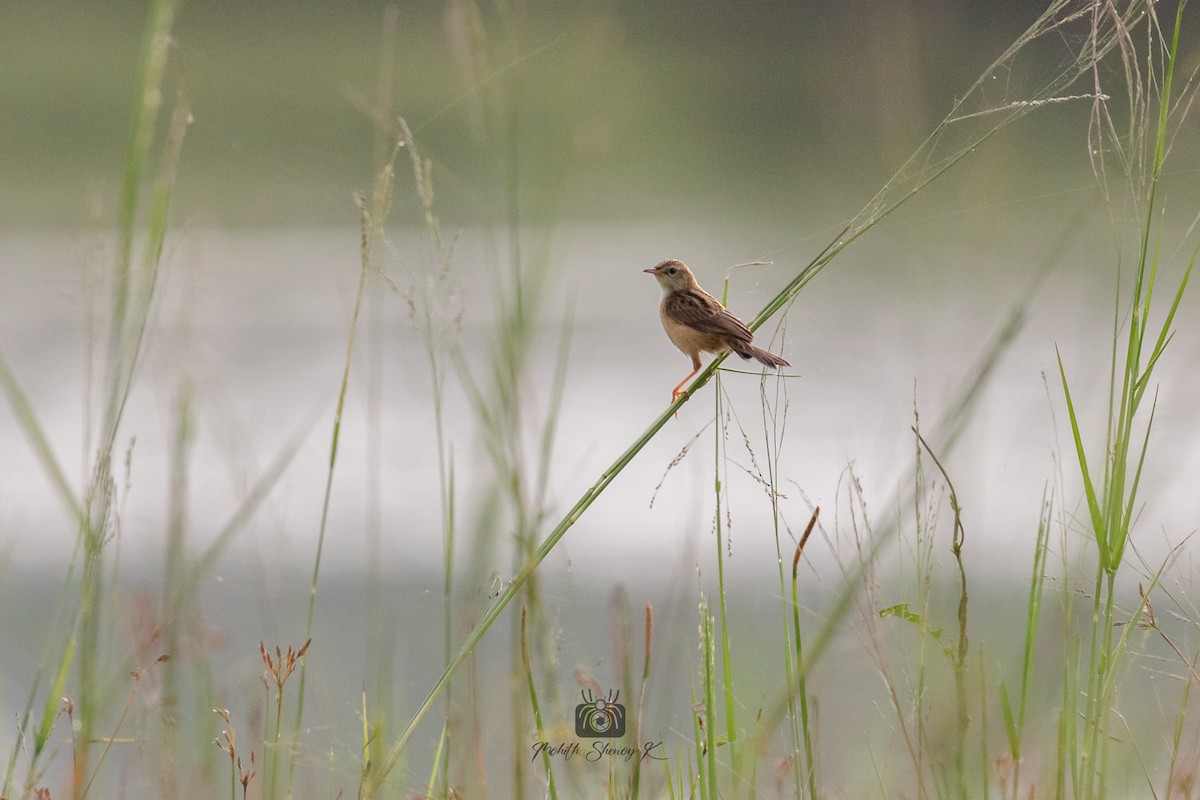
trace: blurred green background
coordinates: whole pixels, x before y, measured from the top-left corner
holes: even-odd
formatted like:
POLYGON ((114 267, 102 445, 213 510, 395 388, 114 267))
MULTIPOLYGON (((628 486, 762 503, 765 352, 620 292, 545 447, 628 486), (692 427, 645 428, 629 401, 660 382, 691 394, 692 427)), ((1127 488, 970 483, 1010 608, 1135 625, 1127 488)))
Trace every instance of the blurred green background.
MULTIPOLYGON (((406 118, 435 166, 441 212, 457 220, 485 219, 495 213, 497 153, 518 156, 525 220, 668 218, 700 213, 785 223, 797 214, 830 209, 837 220, 889 177, 978 76, 1042 10, 1043 3, 947 0, 855 2, 687 3, 683 2, 515 3, 506 13, 486 4, 476 23, 468 3, 400 3, 392 75, 394 112, 406 118), (480 108, 502 93, 511 137, 490 142, 479 123, 480 108)), ((170 86, 185 90, 195 121, 187 135, 175 217, 229 226, 355 224, 349 193, 370 184, 376 135, 357 98, 373 98, 379 81, 386 3, 184 2, 177 25, 170 86)), ((134 2, 50 2, 8 2, 0 12, 0 160, 0 216, 9 227, 70 226, 105 213, 121 170, 145 7, 134 2)), ((1084 157, 1083 141, 1046 146, 1057 124, 1087 108, 1063 109, 1012 134, 985 156, 1035 175, 1064 155, 1084 157)), ((1009 72, 1014 97, 1024 76, 1009 72)), ((416 203, 411 193, 398 193, 399 203, 416 203)))

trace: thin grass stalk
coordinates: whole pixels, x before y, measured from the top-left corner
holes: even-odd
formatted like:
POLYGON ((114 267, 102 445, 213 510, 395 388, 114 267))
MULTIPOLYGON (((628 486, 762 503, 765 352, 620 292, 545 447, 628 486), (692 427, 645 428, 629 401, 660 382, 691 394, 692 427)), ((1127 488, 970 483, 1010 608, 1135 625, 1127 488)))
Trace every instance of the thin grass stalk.
POLYGON ((92 785, 100 771, 115 739, 123 724, 134 699, 133 693, 131 692, 114 728, 112 734, 104 739, 104 747, 91 774, 78 795, 79 800, 84 800, 90 791, 92 785))
MULTIPOLYGON (((363 529, 366 553, 365 622, 368 631, 389 632, 382 635, 366 637, 366 656, 371 667, 373 711, 366 710, 367 690, 362 693, 364 727, 373 719, 377 730, 385 731, 384 719, 390 718, 393 701, 395 660, 391 657, 395 650, 396 616, 384 601, 382 581, 383 496, 384 387, 387 341, 385 296, 382 282, 374 280, 367 297, 365 339, 365 423, 367 434, 363 455, 365 476, 364 485, 363 529)), ((370 115, 377 122, 392 119, 396 47, 399 13, 397 5, 388 4, 381 14, 378 66, 370 115)), ((388 126, 377 124, 372 129, 372 156, 370 164, 372 175, 384 169, 395 146, 395 139, 388 126)), ((369 747, 380 750, 383 740, 373 737, 363 755, 364 766, 373 763, 369 747)))
POLYGON ((132 272, 136 218, 161 98, 161 90, 176 3, 163 0, 152 5, 144 36, 138 86, 122 188, 107 365, 108 400, 104 415, 104 436, 79 524, 84 563, 79 594, 78 651, 73 639, 64 650, 64 666, 67 653, 78 653, 79 697, 79 730, 75 733, 77 758, 72 786, 76 798, 86 789, 83 782, 88 770, 88 749, 94 734, 101 698, 96 692, 99 680, 100 608, 104 599, 102 549, 115 533, 112 506, 114 489, 109 470, 113 445, 125 403, 131 388, 142 337, 151 306, 177 161, 188 119, 185 103, 180 102, 169 126, 160 179, 153 196, 148 231, 148 251, 135 287, 132 272))
POLYGON ((1101 630, 1098 662, 1094 684, 1096 697, 1091 716, 1087 718, 1091 734, 1089 771, 1087 782, 1088 796, 1103 800, 1107 795, 1108 758, 1110 738, 1109 721, 1113 709, 1110 702, 1111 696, 1108 688, 1118 660, 1113 644, 1113 633, 1116 625, 1115 606, 1115 572, 1108 572, 1103 575, 1103 607, 1100 617, 1101 630))
POLYGON ((44 427, 39 421, 28 399, 2 353, 0 353, 0 382, 16 417, 20 428, 25 434, 36 457, 66 510, 72 523, 79 524, 84 513, 76 491, 71 486, 47 438, 44 427))
MULTIPOLYGON (((1179 706, 1173 726, 1171 742, 1171 753, 1167 769, 1166 789, 1164 795, 1166 800, 1171 800, 1176 784, 1175 776, 1177 771, 1181 769, 1194 770, 1194 764, 1183 764, 1182 746, 1185 728, 1187 724, 1189 703, 1195 677, 1193 680, 1185 681, 1179 706)), ((1196 665, 1200 652, 1190 659, 1189 667, 1194 677, 1196 669, 1196 665)))
MULTIPOLYGON (((911 497, 915 540, 914 554, 916 563, 914 574, 918 611, 915 619, 904 616, 917 625, 916 682, 911 691, 912 719, 916 729, 915 744, 909 742, 907 748, 913 763, 916 798, 926 800, 929 794, 927 783, 932 782, 936 791, 940 788, 938 771, 932 762, 939 756, 930 745, 927 721, 929 710, 928 667, 927 658, 928 648, 932 638, 930 625, 931 589, 933 561, 932 550, 933 537, 931 513, 929 520, 922 515, 922 503, 927 500, 924 464, 919 443, 914 441, 914 462, 911 497)), ((898 723, 903 728, 906 724, 896 690, 889 688, 898 723)), ((891 684, 892 680, 885 675, 885 683, 891 684)), ((882 661, 882 651, 878 657, 882 661)))
POLYGON ((1040 517, 1035 546, 1026 611, 1026 622, 1019 698, 1015 716, 1010 708, 1007 691, 1002 680, 1000 686, 1002 711, 1004 715, 1010 754, 1013 764, 1013 776, 1014 798, 1019 792, 1022 762, 1022 740, 1031 687, 1036 640, 1041 618, 1041 601, 1046 571, 1045 567, 1048 550, 1048 537, 1052 507, 1044 492, 1042 506, 1044 510, 1040 517))
POLYGON ((1101 717, 1106 711, 1100 705, 1101 699, 1099 695, 1105 661, 1104 648, 1101 642, 1110 619, 1104 612, 1106 605, 1104 598, 1104 568, 1098 565, 1092 596, 1092 618, 1089 639, 1088 669, 1085 674, 1087 682, 1086 696, 1082 720, 1084 725, 1084 739, 1079 755, 1080 784, 1076 788, 1076 798, 1092 798, 1096 796, 1094 785, 1098 743, 1103 727, 1101 717))
MULTIPOLYGON (((332 493, 333 478, 336 469, 340 431, 361 313, 364 302, 367 277, 372 268, 374 247, 390 211, 393 196, 395 150, 392 159, 378 172, 370 204, 360 196, 356 196, 360 217, 360 264, 359 277, 349 329, 346 352, 332 428, 329 459, 323 496, 317 543, 309 592, 305 632, 306 641, 312 639, 319 576, 332 493)), ((298 744, 302 726, 307 680, 307 647, 300 658, 300 668, 296 715, 293 727, 293 741, 298 744)), ((288 790, 289 794, 294 783, 296 760, 294 753, 289 760, 288 790)))
POLYGON ((1097 784, 1095 797, 1102 800, 1108 797, 1109 775, 1109 761, 1113 739, 1115 732, 1110 729, 1109 721, 1113 713, 1112 702, 1115 698, 1115 693, 1111 690, 1114 678, 1120 659, 1113 645, 1113 632, 1116 624, 1115 611, 1115 574, 1107 576, 1105 612, 1106 627, 1103 645, 1102 671, 1099 677, 1099 697, 1100 709, 1095 724, 1097 740, 1093 745, 1098 752, 1095 758, 1095 776, 1097 784))
MULTIPOLYGON (((370 245, 368 238, 369 219, 367 209, 363 205, 360 210, 362 216, 363 234, 363 255, 357 292, 353 309, 346 355, 333 422, 329 455, 312 577, 310 582, 305 631, 306 640, 312 637, 318 583, 332 491, 333 478, 336 466, 341 425, 360 312, 363 301, 366 279, 370 262, 370 245)), ((303 712, 307 673, 307 657, 301 661, 297 709, 293 729, 297 738, 302 728, 303 712)), ((288 785, 292 785, 295 760, 291 760, 288 785)))
POLYGON ((277 704, 273 728, 271 721, 271 710, 270 687, 264 676, 263 680, 265 692, 263 711, 263 776, 264 784, 263 797, 267 800, 272 800, 278 796, 278 782, 279 762, 282 757, 280 746, 281 736, 281 714, 282 692, 277 693, 277 704))
POLYGON ((16 763, 22 751, 21 745, 27 734, 32 718, 32 710, 36 701, 38 684, 41 676, 40 670, 36 676, 25 706, 17 720, 17 736, 5 772, 4 779, 0 786, 0 796, 10 796, 14 790, 16 763))
MULTIPOLYGON (((1141 600, 1128 621, 1118 621, 1115 617, 1115 606, 1110 614, 1113 622, 1109 627, 1106 645, 1109 654, 1104 677, 1100 689, 1101 701, 1110 715, 1116 704, 1118 667, 1123 663, 1125 654, 1128 649, 1130 637, 1141 627, 1144 616, 1149 612, 1149 595, 1141 591, 1141 600), (1118 627, 1121 632, 1115 643, 1111 640, 1118 627)), ((1100 797, 1107 797, 1108 758, 1112 748, 1117 742, 1117 736, 1110 733, 1101 740, 1100 772, 1100 797)), ((1110 576, 1108 580, 1109 606, 1114 606, 1111 598, 1114 593, 1115 576, 1110 576)), ((1151 588, 1158 584, 1160 575, 1154 575, 1151 588)))
MULTIPOLYGON (((791 669, 801 669, 804 664, 803 639, 801 629, 798 596, 798 567, 807 541, 815 527, 819 514, 819 506, 814 510, 809 522, 796 547, 792 562, 791 579, 791 588, 793 639, 795 644, 795 660, 788 660, 791 669)), ((799 726, 803 737, 804 755, 803 767, 810 800, 816 800, 816 770, 810 717, 808 705, 807 676, 802 674, 795 677, 799 702, 799 726)), ((801 782, 797 780, 796 793, 799 797, 801 782)), ((789 672, 788 679, 792 680, 789 672)))
MULTIPOLYGON (((107 499, 89 500, 88 520, 94 520, 96 524, 86 524, 81 534, 84 540, 84 557, 80 591, 79 610, 78 660, 79 728, 73 739, 75 759, 72 784, 74 796, 78 798, 89 770, 89 748, 95 736, 94 730, 98 710, 94 706, 102 700, 97 693, 99 678, 100 617, 99 612, 104 590, 101 557, 102 548, 110 532, 109 511, 110 481, 105 474, 96 476, 94 485, 107 499), (94 516, 90 509, 94 502, 101 506, 102 516, 94 516)), ((108 462, 102 461, 100 467, 105 468, 108 462)))
MULTIPOLYGON (((791 583, 792 648, 784 647, 785 680, 790 684, 795 681, 799 687, 800 706, 797 710, 795 697, 789 697, 787 711, 791 741, 791 760, 796 778, 793 785, 794 797, 798 800, 803 796, 803 788, 807 784, 810 797, 815 798, 815 773, 808 710, 806 680, 795 675, 802 660, 803 649, 800 625, 797 583, 799 562, 803 547, 816 522, 816 511, 795 550, 792 562, 791 583)), ((764 435, 767 448, 766 468, 780 588, 782 627, 787 632, 789 620, 784 560, 782 544, 782 518, 779 507, 778 468, 783 436, 779 427, 777 414, 780 389, 785 387, 784 381, 776 380, 776 403, 773 407, 767 402, 765 381, 761 385, 764 435)))
MULTIPOLYGON (((747 791, 746 797, 750 800, 757 800, 758 796, 758 769, 761 762, 760 755, 757 751, 751 751, 750 756, 749 777, 746 779, 747 791)), ((761 704, 755 715, 755 727, 761 722, 762 712, 761 704)))
MULTIPOLYGON (((485 791, 488 784, 485 758, 484 757, 482 706, 480 699, 480 673, 478 657, 473 654, 468 665, 466 700, 463 705, 469 710, 469 721, 470 727, 466 735, 470 737, 470 746, 474 748, 473 752, 474 762, 474 775, 481 794, 485 791)), ((450 794, 451 786, 444 786, 443 794, 448 800, 452 800, 450 794)))
MULTIPOLYGON (((113 305, 110 320, 108 359, 108 398, 104 422, 105 440, 111 448, 128 388, 128 383, 137 349, 131 340, 130 314, 143 319, 158 262, 156 258, 143 264, 144 273, 136 284, 133 272, 133 252, 144 175, 148 166, 163 93, 161 88, 165 72, 173 24, 179 3, 174 0, 156 0, 151 5, 143 39, 139 70, 139 83, 133 106, 118 212, 118 241, 113 290, 113 305), (130 307, 136 302, 143 307, 130 307)), ((165 230, 165 214, 157 220, 157 227, 165 230)), ((151 230, 149 240, 162 239, 151 230)), ((140 330, 143 324, 135 320, 133 327, 140 330)))
MULTIPOLYGON (((520 637, 522 661, 533 714, 538 741, 545 742, 545 731, 533 671, 533 667, 529 652, 527 636, 527 609, 522 605, 519 633, 520 637)), ((541 754, 548 781, 548 796, 553 800, 557 800, 557 792, 550 754, 542 747, 541 754)))
MULTIPOLYGON (((279 790, 278 779, 279 763, 282 757, 283 745, 282 730, 284 689, 297 666, 302 666, 312 642, 310 637, 298 650, 289 645, 285 653, 279 646, 275 646, 275 658, 272 658, 264 643, 260 642, 259 652, 265 667, 262 678, 266 694, 266 703, 264 708, 269 709, 271 684, 275 687, 275 709, 273 737, 269 740, 264 736, 264 779, 266 783, 264 789, 264 797, 273 798, 279 790), (271 769, 267 769, 266 758, 272 751, 276 751, 271 761, 271 769)), ((293 736, 287 751, 289 767, 289 776, 285 794, 292 796, 292 777, 290 773, 294 769, 297 758, 297 739, 293 736)), ((264 713, 264 734, 269 729, 270 712, 264 713)))
POLYGON ((949 503, 954 516, 951 550, 957 566, 960 590, 957 616, 958 634, 956 647, 948 650, 954 674, 956 706, 956 745, 955 758, 956 796, 966 799, 967 793, 965 765, 966 735, 970 720, 966 690, 966 661, 968 654, 968 639, 967 630, 969 597, 967 579, 962 557, 962 553, 965 542, 965 531, 961 517, 961 507, 957 494, 946 470, 917 427, 912 427, 913 432, 919 444, 931 458, 946 483, 949 494, 949 503))
MULTIPOLYGON (((692 694, 692 719, 693 749, 695 760, 695 770, 692 776, 692 785, 699 793, 700 800, 709 800, 710 796, 709 784, 703 768, 705 754, 707 753, 706 736, 706 729, 702 712, 703 700, 697 699, 694 679, 691 688, 692 694)), ((703 623, 701 623, 701 648, 703 648, 703 623)))
POLYGON ((361 766, 360 770, 362 775, 367 774, 372 764, 371 752, 372 742, 374 738, 371 728, 370 717, 367 706, 367 693, 364 688, 360 693, 360 701, 361 737, 362 741, 360 753, 361 766))
MULTIPOLYGON (((436 278, 427 278, 423 283, 418 280, 409 299, 410 311, 422 336, 430 375, 436 444, 439 499, 442 532, 443 582, 443 664, 448 666, 453 655, 454 575, 454 559, 456 528, 453 451, 447 440, 445 426, 445 382, 447 370, 443 360, 445 353, 439 345, 439 336, 455 333, 457 317, 448 322, 443 317, 452 310, 441 305, 447 300, 453 259, 453 247, 443 237, 439 218, 435 210, 432 162, 422 156, 413 133, 403 117, 398 122, 401 141, 408 151, 413 172, 413 183, 422 207, 424 224, 440 263, 436 278)), ((446 747, 441 753, 443 787, 448 791, 452 747, 446 747)), ((453 697, 448 687, 445 700, 447 720, 452 715, 453 697)))
MULTIPOLYGON (((448 666, 453 655, 453 624, 454 558, 456 527, 453 452, 447 440, 445 425, 445 383, 447 372, 439 342, 439 334, 453 334, 457 319, 449 323, 450 328, 442 330, 447 321, 438 317, 438 302, 445 302, 453 261, 453 248, 443 237, 439 218, 435 210, 432 174, 432 162, 422 156, 414 136, 405 119, 399 118, 400 140, 408 150, 413 171, 414 186, 422 207, 424 224, 441 264, 436 278, 414 288, 410 306, 425 345, 432 395, 438 474, 439 506, 441 514, 443 570, 443 663, 448 666)), ((449 787, 449 767, 452 748, 447 747, 443 752, 442 778, 444 787, 449 787)), ((447 719, 451 717, 453 698, 449 687, 445 698, 447 719)), ((441 308, 441 315, 447 314, 451 309, 441 308)))
MULTIPOLYGON (((807 755, 802 759, 802 738, 801 729, 803 722, 794 697, 788 699, 787 716, 791 750, 791 759, 796 778, 793 787, 796 800, 802 798, 804 782, 800 778, 800 770, 808 768, 807 755)), ((799 617, 796 572, 797 558, 793 565, 792 592, 792 627, 791 640, 793 647, 785 646, 784 657, 785 679, 789 684, 798 680, 794 673, 799 667, 799 658, 795 656, 795 651, 803 652, 799 636, 799 617)), ((772 496, 773 520, 781 601, 782 625, 786 632, 789 624, 789 609, 786 599, 786 584, 777 497, 772 496)), ((774 466, 768 456, 768 465, 771 490, 775 494, 774 466)))
MULTIPOLYGON (((250 488, 245 497, 217 532, 212 541, 198 556, 192 559, 181 579, 182 583, 174 594, 176 598, 194 597, 202 581, 216 566, 220 557, 240 532, 244 530, 293 462, 306 436, 313 428, 316 419, 315 414, 303 421, 250 488)), ((177 605, 167 613, 176 614, 180 610, 177 605)))
POLYGON ((159 170, 159 176, 152 190, 147 213, 147 236, 137 297, 136 316, 128 321, 131 329, 127 334, 127 355, 122 366, 124 371, 119 377, 122 387, 117 397, 117 404, 109 413, 110 426, 104 450, 110 451, 114 445, 118 426, 131 391, 149 323, 165 245, 171 200, 180 162, 184 138, 192 117, 183 86, 175 92, 175 103, 168 125, 159 170))
MULTIPOLYGON (((1081 798, 1083 780, 1081 774, 1083 737, 1080 732, 1081 720, 1086 718, 1086 710, 1081 708, 1080 696, 1089 691, 1079 685, 1085 673, 1082 668, 1084 643, 1074 621, 1075 594, 1079 591, 1072 585, 1068 550, 1065 538, 1066 525, 1062 525, 1064 536, 1060 542, 1062 559, 1063 588, 1060 594, 1063 625, 1062 636, 1065 643, 1061 687, 1062 694, 1056 757, 1055 797, 1066 799, 1068 784, 1073 798, 1081 798)), ((1091 617, 1095 625, 1096 613, 1094 605, 1091 617)), ((1091 595, 1095 604, 1097 595, 1094 590, 1091 595)))
MULTIPOLYGON (((180 392, 177 404, 168 506, 167 545, 163 568, 163 640, 166 653, 176 654, 180 652, 181 627, 186 599, 171 596, 183 583, 181 576, 187 565, 186 539, 187 493, 189 478, 188 466, 194 426, 192 414, 190 389, 185 386, 180 392)), ((178 796, 178 745, 177 726, 164 719, 161 735, 162 789, 164 800, 178 796)), ((165 698, 178 704, 181 685, 179 671, 182 667, 178 658, 166 660, 162 669, 163 691, 165 698)))
POLYGON ((681 762, 676 772, 678 780, 678 794, 675 790, 676 785, 672 778, 669 761, 664 760, 665 783, 667 789, 669 800, 680 800, 685 797, 683 786, 683 782, 685 765, 681 762))
POLYGON ((962 556, 965 539, 961 522, 961 508, 956 495, 951 485, 950 500, 954 515, 955 534, 952 551, 957 567, 959 582, 959 600, 957 612, 958 634, 953 660, 956 703, 956 726, 957 740, 956 763, 957 793, 965 800, 968 796, 966 765, 967 732, 970 726, 970 713, 968 707, 967 684, 967 659, 969 654, 968 621, 969 593, 967 576, 962 556))
MULTIPOLYGON (((647 603, 645 607, 644 634, 644 655, 638 697, 638 707, 636 723, 636 743, 639 748, 645 747, 646 739, 643 732, 643 716, 646 699, 646 692, 650 671, 653 624, 653 610, 651 604, 647 603)), ((641 765, 647 754, 644 750, 634 761, 631 782, 630 800, 638 800, 641 778, 641 765)), ((667 786, 670 787, 669 772, 667 786)))
MULTIPOLYGON (((449 668, 453 652, 453 593, 455 522, 455 494, 453 453, 448 455, 445 470, 445 515, 443 525, 443 629, 444 646, 443 655, 444 664, 449 668)), ((442 759, 442 773, 443 785, 448 792, 450 784, 450 769, 451 747, 445 747, 442 759)), ((445 701, 447 722, 453 711, 453 696, 451 687, 447 687, 445 701)), ((383 740, 380 740, 380 755, 382 755, 383 740)), ((443 738, 447 735, 444 728, 443 738)))
POLYGON ((716 728, 716 688, 717 676, 715 664, 716 645, 714 639, 714 619, 706 600, 702 595, 700 607, 701 617, 701 641, 703 708, 704 761, 700 769, 705 773, 708 789, 709 797, 715 800, 720 797, 717 775, 718 771, 716 728))
MULTIPOLYGON (((56 631, 65 627, 65 642, 60 653, 52 685, 43 702, 41 720, 32 731, 33 745, 24 794, 31 792, 39 770, 39 760, 48 743, 60 710, 77 647, 78 611, 68 609, 70 592, 80 550, 76 547, 63 578, 61 596, 54 619, 48 630, 56 631), (73 619, 64 627, 62 621, 69 613, 73 619)), ((69 483, 28 400, 4 359, 0 353, 0 380, 16 416, 44 470, 59 493, 71 519, 77 527, 82 525, 84 510, 69 483)), ((31 728, 34 708, 40 695, 43 671, 40 666, 31 684, 26 704, 18 725, 20 734, 14 742, 0 796, 8 796, 14 789, 16 763, 23 754, 24 741, 31 728)), ((40 663, 46 663, 52 649, 49 638, 40 663)))
MULTIPOLYGON (((714 480, 716 559, 718 576, 718 606, 721 625, 720 642, 722 666, 726 742, 729 749, 734 791, 739 791, 743 778, 741 771, 741 748, 737 733, 736 718, 736 707, 729 641, 729 627, 726 602, 724 563, 724 532, 722 518, 722 486, 721 473, 725 458, 724 438, 727 433, 724 423, 723 394, 719 372, 716 377, 714 391, 714 419, 714 480)), ((715 724, 715 717, 709 717, 709 725, 715 724)))
MULTIPOLYGON (((985 768, 992 763, 990 742, 992 738, 988 715, 989 701, 986 691, 981 691, 978 698, 979 706, 979 761, 985 768)), ((980 647, 976 650, 978 654, 978 668, 981 686, 988 686, 988 678, 987 665, 985 661, 985 647, 980 647)), ((991 794, 991 782, 985 777, 982 781, 982 791, 981 800, 990 800, 991 794)))
POLYGON ((952 661, 954 676, 956 713, 955 717, 956 741, 955 764, 956 794, 965 800, 968 796, 966 769, 967 735, 971 721, 967 691, 967 659, 969 652, 967 631, 969 596, 968 583, 960 545, 954 552, 959 581, 959 601, 957 614, 958 630, 957 644, 952 661))
MULTIPOLYGON (((426 786, 425 797, 434 799, 439 776, 443 774, 445 763, 443 755, 448 745, 448 727, 449 723, 448 719, 444 723, 438 739, 438 743, 432 760, 433 766, 426 786)), ((444 782, 443 796, 447 796, 449 792, 449 784, 444 782)), ((366 772, 364 770, 364 779, 366 772)))
POLYGON ((59 663, 59 667, 44 708, 42 721, 35 738, 32 762, 30 766, 30 774, 34 772, 39 757, 44 751, 49 741, 64 693, 78 642, 76 629, 69 636, 59 663))
POLYGON ((238 769, 237 771, 235 756, 231 756, 230 761, 230 800, 236 800, 236 790, 238 779, 238 769))
MULTIPOLYGON (((1068 717, 1068 710, 1065 706, 1060 713, 1057 729, 1056 754, 1056 762, 1053 797, 1057 800, 1065 800, 1068 796, 1067 792, 1068 776, 1073 790, 1079 785, 1076 779, 1078 762, 1075 751, 1076 734, 1073 720, 1068 717)), ((1064 698, 1071 682, 1064 673, 1064 698)))
MULTIPOLYGON (((635 678, 633 666, 633 623, 629 592, 623 584, 617 584, 612 590, 609 602, 609 624, 613 648, 612 662, 617 672, 614 684, 618 686, 617 697, 636 698, 633 687, 635 678)), ((614 796, 627 797, 629 788, 632 784, 632 773, 617 775, 625 770, 610 769, 613 779, 609 784, 609 792, 614 796)), ((636 738, 638 732, 635 719, 633 731, 636 738)), ((630 729, 627 724, 626 736, 630 729)), ((630 702, 627 707, 633 708, 630 702)))

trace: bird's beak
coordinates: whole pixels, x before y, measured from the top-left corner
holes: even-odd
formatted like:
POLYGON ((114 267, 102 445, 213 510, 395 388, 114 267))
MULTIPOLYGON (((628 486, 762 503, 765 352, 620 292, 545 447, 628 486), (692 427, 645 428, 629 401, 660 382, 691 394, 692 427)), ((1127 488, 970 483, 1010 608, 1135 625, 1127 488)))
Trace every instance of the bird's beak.
POLYGON ((643 270, 644 273, 652 274, 656 274, 656 268, 648 268, 643 270))

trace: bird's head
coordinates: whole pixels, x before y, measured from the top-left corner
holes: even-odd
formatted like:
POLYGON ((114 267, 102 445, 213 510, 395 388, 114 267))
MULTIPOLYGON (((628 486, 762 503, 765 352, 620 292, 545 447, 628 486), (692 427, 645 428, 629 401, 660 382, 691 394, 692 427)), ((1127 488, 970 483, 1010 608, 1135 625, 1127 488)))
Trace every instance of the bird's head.
POLYGON ((688 266, 681 261, 674 259, 670 259, 661 262, 654 267, 642 271, 654 276, 665 291, 680 291, 696 286, 696 279, 688 266))

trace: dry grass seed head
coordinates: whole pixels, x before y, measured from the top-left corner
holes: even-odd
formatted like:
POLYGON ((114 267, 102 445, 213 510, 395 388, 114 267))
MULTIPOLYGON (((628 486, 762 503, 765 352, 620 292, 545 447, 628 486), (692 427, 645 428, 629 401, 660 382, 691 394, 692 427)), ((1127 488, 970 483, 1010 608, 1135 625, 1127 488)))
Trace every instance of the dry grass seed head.
POLYGON ((260 642, 260 654, 266 666, 267 672, 273 679, 277 687, 281 689, 293 672, 300 659, 304 657, 312 641, 310 637, 298 651, 289 646, 285 654, 277 645, 275 649, 275 656, 273 660, 264 643, 260 642))

